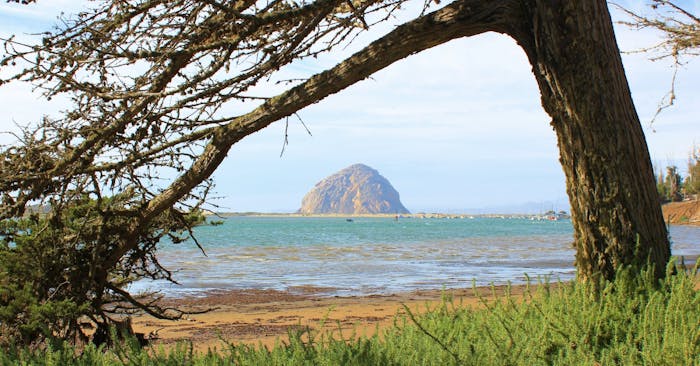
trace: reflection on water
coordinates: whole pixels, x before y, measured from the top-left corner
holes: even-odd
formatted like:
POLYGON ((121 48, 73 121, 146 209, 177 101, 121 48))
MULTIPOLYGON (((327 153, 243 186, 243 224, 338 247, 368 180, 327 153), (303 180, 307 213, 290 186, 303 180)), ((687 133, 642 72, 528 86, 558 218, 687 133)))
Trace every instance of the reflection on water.
MULTIPOLYGON (((556 222, 484 218, 457 220, 433 219, 403 219, 398 222, 391 219, 363 218, 348 222, 341 218, 276 218, 239 217, 227 219, 224 225, 198 228, 197 235, 207 253, 206 258, 193 244, 167 245, 161 249, 159 258, 162 264, 176 272, 175 277, 181 285, 141 281, 133 286, 133 290, 158 289, 173 295, 202 292, 213 289, 264 288, 284 290, 300 286, 327 287, 326 295, 387 293, 423 289, 469 287, 474 279, 479 286, 491 283, 523 282, 526 277, 548 276, 553 280, 568 280, 574 277, 572 238, 572 228, 569 220, 556 222)), ((672 227, 673 255, 693 256, 700 253, 700 227, 672 227)))

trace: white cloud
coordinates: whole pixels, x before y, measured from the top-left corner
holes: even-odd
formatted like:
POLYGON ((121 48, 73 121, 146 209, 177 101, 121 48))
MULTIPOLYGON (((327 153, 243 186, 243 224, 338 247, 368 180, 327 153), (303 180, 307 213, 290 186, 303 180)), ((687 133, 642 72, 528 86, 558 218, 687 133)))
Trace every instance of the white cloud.
MULTIPOLYGON (((395 185, 409 209, 434 208, 456 209, 517 202, 555 200, 565 196, 563 175, 559 164, 555 135, 541 106, 538 89, 525 55, 512 39, 495 33, 457 40, 402 60, 366 80, 299 112, 313 134, 311 138, 294 118, 290 119, 289 144, 283 157, 279 158, 285 127, 279 122, 235 145, 216 175, 221 204, 231 210, 291 210, 297 208, 304 193, 320 179, 352 163, 363 162, 375 167, 395 185)), ((623 59, 633 95, 643 123, 653 160, 684 160, 693 143, 700 143, 697 108, 700 103, 700 69, 697 60, 684 67, 679 74, 676 105, 663 113, 651 129, 646 122, 653 114, 657 103, 667 90, 672 73, 667 62, 650 62, 647 55, 625 55, 623 59)), ((25 87, 11 85, 0 88, 0 97, 6 107, 0 122, 31 119, 31 113, 47 113, 61 107, 56 104, 36 108, 35 96, 29 96, 25 87)), ((358 42, 341 52, 298 63, 285 70, 285 77, 296 77, 322 71, 358 49, 362 42, 358 42)), ((658 34, 634 31, 617 26, 619 48, 629 50, 647 46, 658 40, 658 34)), ((279 92, 281 86, 259 88, 260 93, 279 92)), ((58 9, 70 2, 43 1, 58 9)), ((363 34, 357 41, 368 41, 379 34, 363 34)), ((9 23, 2 23, 0 33, 8 31, 9 23)), ((9 15, 9 11, 0 11, 0 20, 9 15)), ((229 111, 242 111, 241 106, 231 106, 229 111)), ((394 24, 387 24, 382 31, 390 30, 394 24)))

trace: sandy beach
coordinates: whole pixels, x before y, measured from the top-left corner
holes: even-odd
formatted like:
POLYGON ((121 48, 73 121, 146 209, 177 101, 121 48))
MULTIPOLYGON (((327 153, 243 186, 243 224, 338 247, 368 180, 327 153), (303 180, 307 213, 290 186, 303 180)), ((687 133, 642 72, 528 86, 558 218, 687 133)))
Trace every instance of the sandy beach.
MULTIPOLYGON (((197 351, 205 351, 209 348, 223 348, 226 342, 271 346, 277 341, 286 341, 288 332, 296 328, 310 329, 314 332, 330 332, 337 338, 342 335, 346 339, 354 335, 373 336, 377 330, 392 325, 396 315, 404 313, 404 303, 415 314, 440 305, 443 296, 449 296, 457 303, 473 306, 481 306, 474 289, 418 291, 398 294, 342 297, 323 297, 316 294, 315 288, 301 288, 286 292, 267 290, 241 290, 213 293, 197 298, 166 299, 166 304, 192 310, 216 308, 205 314, 190 315, 180 321, 164 321, 145 315, 134 317, 133 322, 135 331, 147 334, 157 332, 157 339, 151 342, 156 347, 173 345, 179 341, 191 341, 197 351)), ((477 288, 478 293, 485 298, 494 298, 492 287, 477 288)), ((513 286, 509 289, 514 296, 522 296, 525 286, 513 286)), ((498 296, 502 295, 507 288, 501 286, 493 288, 498 296)))

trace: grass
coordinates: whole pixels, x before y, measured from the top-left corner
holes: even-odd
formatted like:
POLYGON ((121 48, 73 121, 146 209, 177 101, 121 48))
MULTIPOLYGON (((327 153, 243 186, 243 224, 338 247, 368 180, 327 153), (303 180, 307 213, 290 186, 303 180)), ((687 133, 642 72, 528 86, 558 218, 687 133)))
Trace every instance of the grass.
POLYGON ((695 288, 697 271, 677 270, 677 274, 668 276, 661 282, 655 281, 649 272, 620 271, 615 282, 604 284, 601 292, 594 292, 589 284, 572 283, 551 285, 545 282, 527 289, 524 297, 502 296, 493 301, 481 300, 485 307, 477 309, 461 305, 458 301, 445 297, 441 305, 417 317, 407 307, 404 315, 396 316, 395 324, 374 337, 357 337, 339 332, 331 335, 319 335, 310 330, 297 329, 271 349, 253 346, 222 343, 223 349, 202 353, 194 352, 190 344, 183 343, 172 349, 141 350, 135 342, 127 342, 108 350, 89 346, 79 353, 66 344, 33 353, 25 349, 6 350, 0 357, 0 365, 278 365, 700 365, 700 293, 695 288))

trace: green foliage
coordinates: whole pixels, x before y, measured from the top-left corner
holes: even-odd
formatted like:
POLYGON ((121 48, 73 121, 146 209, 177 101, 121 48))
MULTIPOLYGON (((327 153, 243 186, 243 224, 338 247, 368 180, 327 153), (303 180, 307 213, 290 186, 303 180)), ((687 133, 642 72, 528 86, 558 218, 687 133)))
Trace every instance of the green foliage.
POLYGON ((694 149, 690 155, 688 163, 688 175, 684 182, 684 188, 687 194, 700 194, 700 149, 694 149))
POLYGON ((227 344, 223 350, 198 353, 192 351, 191 345, 184 343, 171 350, 144 350, 129 342, 107 351, 89 345, 80 355, 69 347, 59 346, 40 352, 17 351, 0 356, 0 364, 63 365, 109 365, 128 364, 151 365, 476 365, 697 365, 700 361, 700 293, 694 288, 697 277, 680 268, 670 267, 669 275, 661 283, 654 280, 653 271, 634 272, 630 269, 619 271, 614 283, 590 284, 572 283, 551 285, 545 282, 534 288, 528 288, 523 298, 507 295, 490 302, 482 298, 483 308, 475 309, 446 297, 441 305, 417 317, 408 307, 406 314, 397 316, 394 326, 386 330, 381 336, 344 338, 342 333, 321 337, 306 328, 291 331, 287 339, 271 349, 246 345, 227 344))
POLYGON ((123 238, 125 230, 135 218, 131 215, 122 214, 131 203, 131 198, 127 192, 110 198, 91 199, 85 195, 76 200, 53 205, 20 218, 0 220, 0 347, 12 344, 38 345, 47 341, 53 342, 57 339, 81 342, 86 340, 81 323, 89 322, 93 325, 108 325, 136 309, 143 309, 155 315, 177 317, 179 313, 166 314, 154 303, 144 304, 123 289, 130 283, 141 278, 170 279, 170 272, 160 266, 155 258, 156 245, 166 234, 176 242, 184 240, 183 234, 194 223, 202 222, 200 213, 187 215, 176 212, 169 212, 159 217, 149 231, 140 234, 138 247, 128 252, 113 266, 106 263, 123 238))
POLYGON ((678 168, 675 166, 668 166, 666 174, 667 175, 659 174, 657 185, 657 189, 662 202, 667 202, 671 201, 675 202, 682 201, 683 197, 682 192, 682 178, 678 172, 678 168))
POLYGON ((46 219, 34 215, 28 218, 2 222, 3 232, 9 233, 0 244, 0 321, 2 328, 3 343, 9 341, 32 342, 56 335, 67 336, 64 332, 67 327, 74 326, 80 315, 84 314, 89 305, 89 298, 60 295, 66 293, 74 293, 82 282, 77 276, 81 271, 79 267, 85 262, 77 260, 80 256, 79 249, 68 252, 63 244, 54 239, 63 232, 47 225, 46 219))
POLYGON ((660 200, 663 204, 670 201, 669 196, 669 191, 665 183, 665 181, 663 173, 660 173, 658 176, 656 185, 660 200))
POLYGON ((700 150, 694 147, 689 154, 687 176, 684 178, 679 174, 676 166, 667 166, 666 170, 666 174, 659 172, 657 179, 657 190, 662 202, 679 201, 688 196, 700 194, 700 150))

